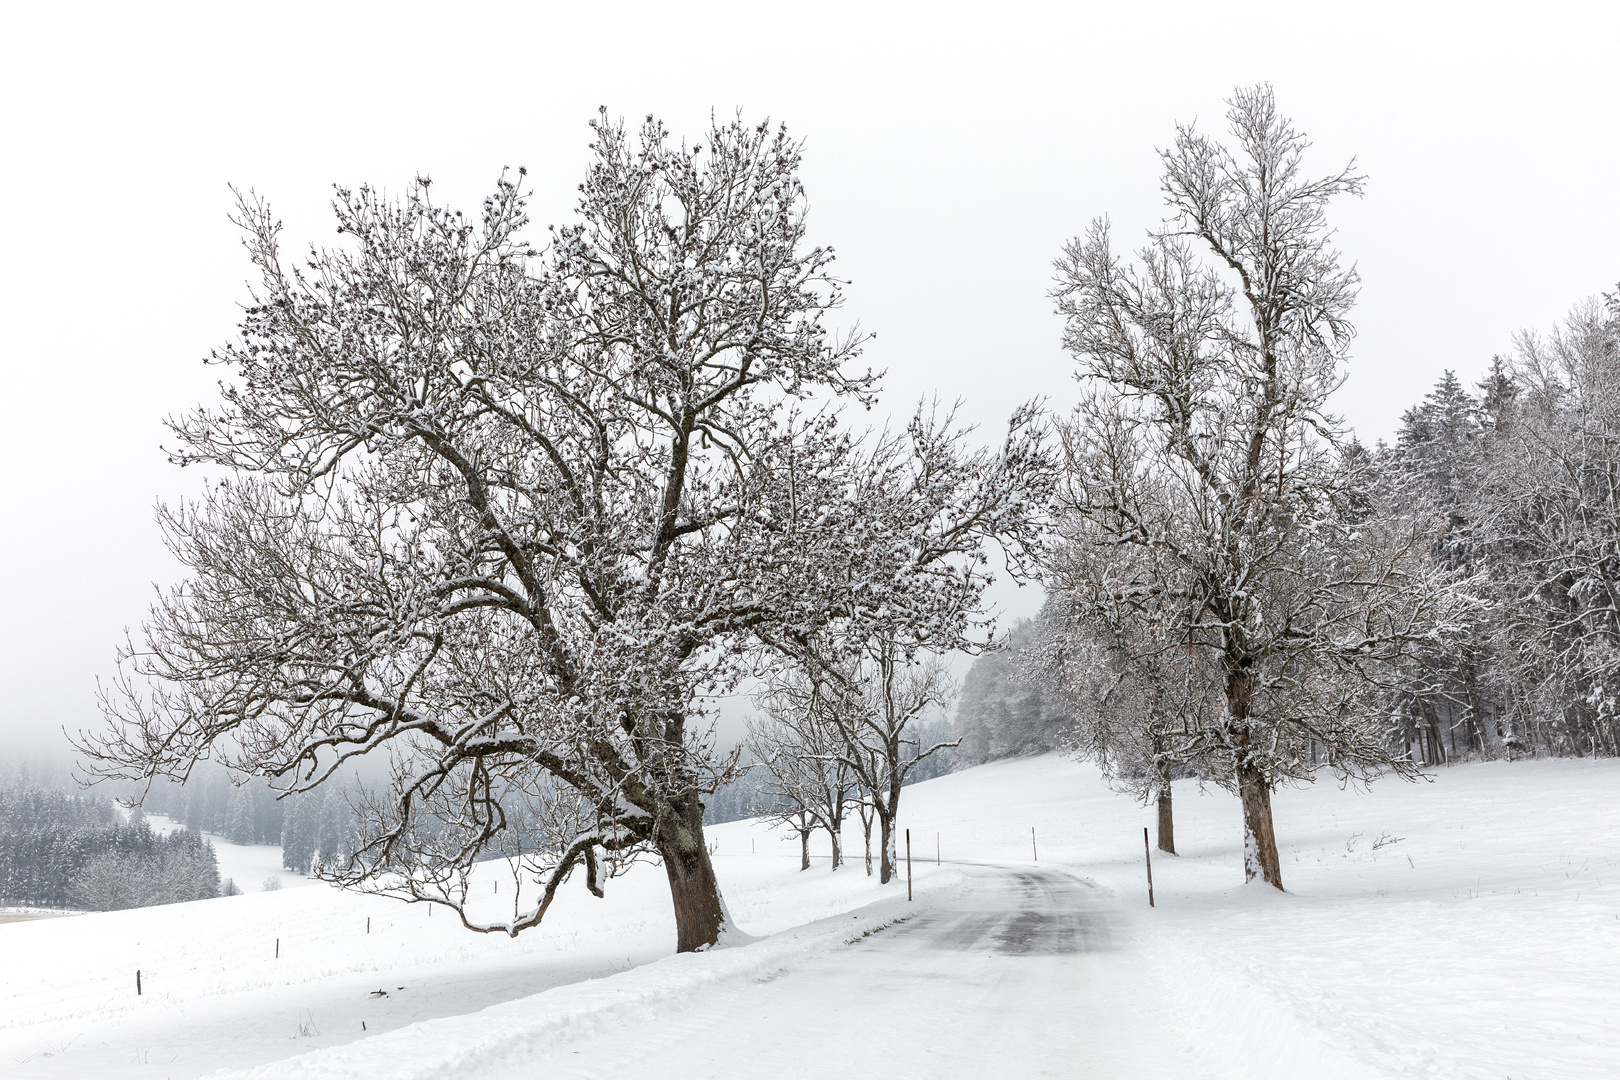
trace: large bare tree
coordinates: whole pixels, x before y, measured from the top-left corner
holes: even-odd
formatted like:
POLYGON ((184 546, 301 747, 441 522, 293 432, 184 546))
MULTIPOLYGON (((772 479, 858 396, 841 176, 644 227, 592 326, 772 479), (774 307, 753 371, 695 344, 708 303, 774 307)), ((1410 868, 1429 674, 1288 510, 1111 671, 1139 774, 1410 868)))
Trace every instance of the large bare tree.
POLYGON ((1161 158, 1169 222, 1149 235, 1134 264, 1116 255, 1107 222, 1099 219, 1058 261, 1056 299, 1084 392, 1064 431, 1069 462, 1065 521, 1057 544, 1094 548, 1100 557, 1059 561, 1053 584, 1074 605, 1123 626, 1117 607, 1146 622, 1114 643, 1183 651, 1218 685, 1223 707, 1209 721, 1166 727, 1166 754, 1187 759, 1213 755, 1223 760, 1244 808, 1245 874, 1282 888, 1270 796, 1277 783, 1311 775, 1323 747, 1328 765, 1366 779, 1387 768, 1409 773, 1414 766, 1388 749, 1372 686, 1408 649, 1442 639, 1461 599, 1426 557, 1426 527, 1394 514, 1369 522, 1356 512, 1356 473, 1339 451, 1341 424, 1327 409, 1353 335, 1348 319, 1358 279, 1332 246, 1325 210, 1335 197, 1360 193, 1363 180, 1350 168, 1318 178, 1303 171, 1307 140, 1277 109, 1269 86, 1240 89, 1229 102, 1230 146, 1185 124, 1161 158))
MULTIPOLYGON (((173 421, 176 461, 210 470, 206 496, 159 512, 165 538, 188 575, 158 601, 105 704, 111 726, 82 740, 104 776, 182 776, 208 755, 295 792, 319 785, 365 754, 389 758, 392 779, 361 802, 362 833, 354 859, 322 871, 345 885, 453 907, 472 930, 515 934, 542 921, 560 885, 581 868, 593 893, 640 851, 658 856, 668 876, 681 951, 715 943, 727 921, 702 831, 702 800, 734 766, 709 739, 700 702, 734 687, 762 642, 804 638, 848 606, 845 582, 865 505, 851 499, 853 447, 827 405, 841 398, 870 401, 871 377, 848 371, 861 342, 823 325, 842 297, 829 250, 807 246, 799 147, 779 129, 724 122, 689 146, 649 118, 638 135, 602 118, 575 217, 539 251, 524 240, 524 196, 509 179, 471 217, 434 204, 427 179, 393 202, 368 188, 338 192, 339 246, 288 259, 269 207, 244 197, 239 220, 260 281, 236 340, 212 357, 227 373, 220 402, 173 421), (487 912, 468 899, 473 863, 498 856, 517 878, 509 913, 487 912)), ((867 567, 873 596, 885 595, 903 570, 867 567)))

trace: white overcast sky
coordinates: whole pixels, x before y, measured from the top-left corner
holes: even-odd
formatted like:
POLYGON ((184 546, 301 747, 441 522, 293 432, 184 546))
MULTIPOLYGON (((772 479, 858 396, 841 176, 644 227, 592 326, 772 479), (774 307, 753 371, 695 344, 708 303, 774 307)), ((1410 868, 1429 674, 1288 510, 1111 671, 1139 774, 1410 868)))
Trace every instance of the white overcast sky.
MULTIPOLYGON (((1620 283, 1620 22, 1616 5, 1126 3, 1050 5, 671 3, 407 4, 11 5, 0 31, 0 186, 4 216, 0 289, 0 758, 59 740, 58 729, 95 723, 94 679, 108 672, 123 628, 138 625, 154 584, 174 578, 151 518, 155 502, 188 494, 199 478, 164 463, 160 419, 209 395, 215 376, 199 359, 231 334, 248 269, 228 220, 231 182, 268 195, 298 242, 331 238, 330 184, 369 182, 397 190, 418 172, 433 176, 441 200, 472 208, 504 166, 528 166, 537 224, 561 219, 572 204, 596 107, 633 119, 655 112, 680 133, 700 133, 712 109, 785 121, 804 141, 814 239, 836 246, 849 287, 847 317, 877 334, 867 358, 888 373, 886 407, 904 413, 923 393, 964 399, 968 417, 989 427, 1033 395, 1061 405, 1074 396, 1047 292, 1052 257, 1094 216, 1109 213, 1122 240, 1159 221, 1156 156, 1179 118, 1217 127, 1231 87, 1269 79, 1285 112, 1313 137, 1318 172, 1356 158, 1370 179, 1366 199, 1336 208, 1340 245, 1364 276, 1354 361, 1338 406, 1365 441, 1386 436, 1446 367, 1471 384, 1518 329, 1549 327, 1576 302, 1620 283)), ((1031 613, 1032 592, 1001 591, 1009 615, 1031 613)))

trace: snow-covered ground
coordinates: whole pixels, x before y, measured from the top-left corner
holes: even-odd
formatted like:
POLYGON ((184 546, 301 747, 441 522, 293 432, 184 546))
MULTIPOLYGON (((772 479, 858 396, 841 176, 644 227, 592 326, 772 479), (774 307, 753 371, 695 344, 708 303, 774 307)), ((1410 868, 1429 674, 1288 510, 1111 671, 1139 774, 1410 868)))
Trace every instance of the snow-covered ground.
POLYGON ((1052 757, 995 763, 907 789, 917 900, 907 904, 903 880, 884 890, 862 873, 854 830, 846 870, 797 872, 796 842, 744 821, 711 829, 722 886, 737 924, 762 940, 697 956, 669 956, 674 932, 661 870, 647 865, 611 885, 605 901, 571 889, 540 928, 515 940, 470 934, 441 912, 312 886, 160 908, 0 925, 0 1074, 23 1077, 185 1077, 241 1069, 260 1077, 811 1076, 867 1053, 890 1076, 1170 1076, 1594 1078, 1620 1076, 1620 761, 1545 761, 1459 766, 1418 785, 1386 780, 1368 792, 1323 785, 1278 793, 1275 802, 1287 895, 1242 885, 1238 809, 1230 795, 1177 784, 1178 857, 1155 857, 1156 908, 1147 908, 1141 836, 1149 811, 1107 791, 1089 767, 1052 757))
MULTIPOLYGON (((281 848, 277 845, 245 845, 233 843, 220 835, 206 832, 202 834, 214 845, 222 881, 230 878, 243 893, 264 891, 266 883, 274 881, 276 889, 318 884, 317 880, 283 869, 281 848)), ((148 819, 155 832, 162 834, 183 826, 177 822, 160 815, 151 815, 148 819)))

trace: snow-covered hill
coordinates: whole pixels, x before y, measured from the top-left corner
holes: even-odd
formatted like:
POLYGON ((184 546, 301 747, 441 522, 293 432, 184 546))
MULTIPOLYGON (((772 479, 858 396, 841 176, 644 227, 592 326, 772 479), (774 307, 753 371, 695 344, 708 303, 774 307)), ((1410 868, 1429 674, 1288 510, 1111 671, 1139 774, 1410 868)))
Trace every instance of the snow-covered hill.
POLYGON ((981 1075, 992 1054, 1002 1075, 1611 1077, 1620 1071, 1620 761, 1536 761, 1444 769, 1430 782, 1345 791, 1327 783, 1275 797, 1287 895, 1241 885, 1239 815, 1230 795, 1177 784, 1178 858, 1154 858, 1157 907, 1147 908, 1141 833, 1150 813, 1105 789, 1089 767, 1048 756, 985 766, 908 788, 902 813, 911 831, 918 900, 863 875, 854 829, 845 870, 798 872, 797 842, 743 821, 710 830, 726 900, 739 926, 764 940, 699 956, 670 956, 674 928, 660 869, 648 865, 611 884, 606 901, 572 889, 539 929, 514 940, 471 934, 440 912, 310 887, 132 911, 0 926, 0 1073, 22 1077, 187 1077, 263 1066, 260 1076, 435 1077, 473 1069, 479 1076, 818 1075, 828 1054, 883 1053, 886 1075, 981 1075), (972 929, 1032 864, 1032 826, 1044 882, 1095 884, 1044 890, 1101 934, 1082 950, 1022 956, 972 929), (996 1002, 1027 1001, 1022 1010, 983 1013, 996 1002))

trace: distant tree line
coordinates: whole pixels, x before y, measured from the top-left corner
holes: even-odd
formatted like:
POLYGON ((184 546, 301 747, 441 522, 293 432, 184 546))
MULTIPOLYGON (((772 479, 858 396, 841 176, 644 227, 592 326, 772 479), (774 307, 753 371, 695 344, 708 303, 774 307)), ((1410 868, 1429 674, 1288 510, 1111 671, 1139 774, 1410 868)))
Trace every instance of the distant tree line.
POLYGON ((1063 750, 1073 716, 1067 704, 1038 679, 1025 677, 1030 647, 1045 630, 1041 620, 1021 620, 1010 629, 1002 648, 981 654, 966 673, 954 710, 953 736, 961 742, 941 764, 950 769, 1004 758, 1063 750))
POLYGON ((1393 697, 1391 740, 1430 765, 1470 757, 1498 758, 1527 753, 1565 756, 1620 755, 1620 295, 1619 291, 1579 305, 1550 335, 1521 334, 1509 356, 1494 357, 1485 377, 1471 392, 1448 370, 1422 402, 1406 412, 1394 446, 1379 445, 1369 457, 1384 499, 1417 508, 1434 524, 1429 541, 1434 561, 1465 580, 1479 602, 1451 649, 1425 651, 1412 659, 1404 691, 1393 697))
POLYGON ((315 863, 328 864, 348 858, 354 849, 355 816, 345 786, 327 786, 312 792, 280 797, 268 782, 259 779, 235 780, 223 768, 197 768, 186 783, 155 782, 142 800, 143 809, 183 824, 187 830, 216 834, 236 844, 280 844, 285 870, 308 874, 315 863))
POLYGON ((214 848, 201 834, 185 828, 160 836, 138 810, 126 819, 110 799, 52 791, 32 786, 0 787, 0 903, 33 907, 112 910, 216 897, 221 885, 214 848))
POLYGON ((198 768, 186 783, 157 782, 153 784, 140 802, 144 810, 183 824, 187 829, 219 835, 236 844, 277 844, 282 842, 285 808, 265 782, 234 784, 226 770, 215 768, 198 768))

